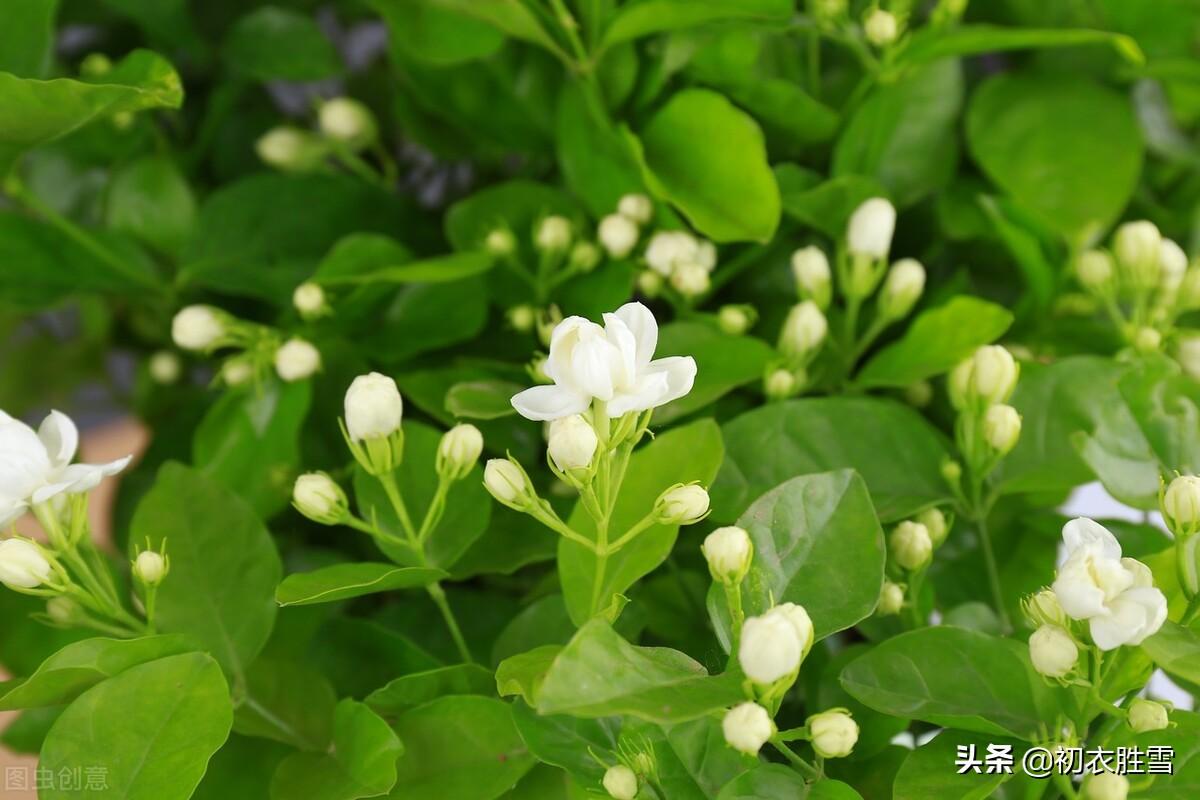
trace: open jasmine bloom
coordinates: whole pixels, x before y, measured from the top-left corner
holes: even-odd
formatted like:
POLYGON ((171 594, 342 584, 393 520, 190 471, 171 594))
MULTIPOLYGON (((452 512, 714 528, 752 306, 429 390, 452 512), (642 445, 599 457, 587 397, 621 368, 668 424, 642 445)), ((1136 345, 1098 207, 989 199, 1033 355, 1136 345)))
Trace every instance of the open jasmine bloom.
POLYGON ((655 408, 685 395, 692 389, 697 365, 692 357, 670 357, 652 360, 658 337, 657 323, 652 313, 641 303, 630 302, 613 313, 604 314, 604 327, 581 317, 573 316, 563 320, 553 331, 544 373, 555 382, 548 386, 535 386, 512 397, 512 406, 525 418, 540 421, 557 419, 584 412, 594 400, 604 403, 608 417, 618 417, 627 413, 655 408))
POLYGON ((95 487, 106 477, 120 472, 131 460, 130 455, 105 464, 70 464, 78 447, 78 431, 72 420, 61 412, 52 411, 43 421, 36 432, 26 424, 0 410, 0 528, 6 527, 33 506, 46 502, 58 495, 86 492, 95 487))

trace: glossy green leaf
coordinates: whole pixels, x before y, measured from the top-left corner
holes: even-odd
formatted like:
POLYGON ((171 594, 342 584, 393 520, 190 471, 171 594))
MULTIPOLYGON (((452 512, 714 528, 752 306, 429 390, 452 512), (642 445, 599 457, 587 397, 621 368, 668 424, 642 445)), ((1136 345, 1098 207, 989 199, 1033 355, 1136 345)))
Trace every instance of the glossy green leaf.
POLYGON ((1132 64, 1139 65, 1146 61, 1136 41, 1131 37, 1107 31, 1083 29, 1065 29, 1011 28, 985 24, 973 24, 951 27, 926 27, 915 32, 899 56, 898 61, 903 64, 921 64, 947 57, 983 54, 1012 50, 1056 48, 1100 44, 1110 45, 1114 50, 1132 64))
POLYGON ((176 254, 189 238, 195 223, 196 201, 192 191, 185 178, 170 160, 162 157, 148 156, 128 164, 115 174, 109 187, 106 209, 106 222, 109 228, 129 234, 165 253, 176 254))
POLYGON ((492 673, 483 667, 473 664, 459 664, 413 673, 399 677, 368 695, 364 701, 370 708, 382 715, 391 716, 447 695, 475 695, 490 696, 495 693, 496 682, 492 673))
POLYGON ((269 798, 271 780, 279 762, 291 752, 290 748, 274 741, 231 734, 226 742, 211 759, 203 779, 193 795, 193 800, 229 800, 233 798, 269 798))
POLYGON ((562 650, 562 645, 550 644, 536 647, 528 651, 508 657, 499 664, 496 671, 496 687, 499 694, 506 697, 520 695, 528 704, 536 705, 539 691, 547 673, 562 650))
POLYGON ((1195 380, 1183 374, 1176 362, 1163 357, 1142 359, 1119 379, 1118 388, 1133 417, 1159 462, 1163 475, 1198 473, 1200 468, 1200 388, 1195 380))
POLYGON ((341 63, 336 50, 311 16, 275 6, 263 6, 240 18, 230 31, 224 43, 224 56, 230 67, 258 80, 277 80, 311 81, 331 76, 341 71, 341 63))
POLYGON ((520 384, 499 380, 458 382, 445 394, 445 410, 456 418, 475 419, 495 419, 515 415, 516 412, 511 403, 511 398, 526 387, 520 384))
POLYGON ((982 345, 991 343, 1000 337, 1012 323, 1013 314, 1001 306, 973 297, 960 295, 937 307, 923 312, 914 320, 901 338, 874 356, 857 375, 856 382, 867 387, 902 387, 947 372, 982 345))
POLYGON ((53 52, 55 19, 60 0, 9 0, 5 6, 5 24, 0 31, 0 72, 11 73, 19 77, 36 78, 44 77, 53 52))
POLYGON ((254 512, 238 497, 202 473, 170 461, 160 469, 154 485, 143 498, 133 516, 130 539, 134 546, 158 549, 165 538, 171 562, 171 575, 158 589, 156 621, 161 631, 186 633, 207 648, 227 673, 237 677, 262 649, 271 631, 277 609, 273 594, 281 576, 281 563, 269 533, 254 512))
POLYGON ((519 0, 432 0, 439 6, 488 23, 511 37, 534 43, 554 52, 562 52, 554 40, 546 31, 536 15, 532 12, 519 0))
POLYGON ((333 725, 334 709, 337 699, 333 687, 320 673, 305 665, 282 659, 264 658, 256 659, 247 671, 245 689, 234 714, 234 731, 242 735, 271 739, 301 750, 322 751, 329 747, 333 725))
POLYGON ((792 12, 792 5, 786 0, 635 0, 622 7, 605 32, 603 45, 608 46, 646 36, 711 23, 731 23, 740 21, 773 22, 784 22, 792 12))
POLYGON ((619 718, 583 719, 565 715, 541 715, 523 702, 514 702, 511 707, 514 721, 523 741, 538 761, 565 769, 583 785, 600 784, 606 770, 592 754, 610 763, 618 744, 619 718))
POLYGON ((371 6, 380 12, 387 24, 392 46, 398 48, 411 57, 434 64, 452 64, 487 56, 499 49, 504 39, 502 33, 492 25, 433 0, 371 0, 371 6))
POLYGON ((293 574, 286 577, 276 590, 276 599, 280 606, 305 605, 332 602, 371 594, 426 586, 446 577, 446 573, 437 569, 401 567, 383 563, 340 563, 310 572, 293 574))
POLYGON ((328 285, 359 284, 443 283, 456 281, 484 273, 492 268, 495 262, 489 253, 477 251, 456 253, 414 261, 402 265, 390 266, 353 275, 321 277, 320 282, 328 285))
POLYGON ((809 785, 794 769, 780 764, 762 764, 746 772, 724 786, 717 796, 717 800, 771 800, 784 797, 800 800, 861 800, 861 796, 849 785, 836 780, 824 779, 809 785))
POLYGON ((845 234, 849 217, 860 204, 871 197, 886 196, 887 192, 876 179, 857 175, 845 175, 837 176, 811 186, 807 180, 800 180, 801 174, 794 165, 780 165, 775 168, 777 179, 780 185, 783 211, 789 216, 825 234, 832 239, 840 240, 845 234))
MULTIPOLYGON (((230 734, 232 711, 227 686, 217 662, 203 653, 189 653, 160 659, 136 666, 89 689, 67 708, 50 731, 42 750, 39 766, 54 773, 83 767, 104 770, 106 788, 89 793, 104 800, 187 800, 203 776, 209 760, 230 734)), ((79 795, 78 790, 59 784, 38 793, 47 800, 65 800, 79 795)))
POLYGON ((776 356, 775 350, 760 339, 749 336, 733 336, 723 333, 711 325, 692 322, 677 322, 661 327, 656 356, 689 355, 696 359, 697 373, 692 390, 686 395, 657 410, 654 418, 657 423, 666 423, 708 406, 729 392, 743 385, 761 380, 768 363, 776 356))
POLYGON ((1200 684, 1200 633, 1171 621, 1166 621, 1158 632, 1144 641, 1141 646, 1144 652, 1149 655, 1160 668, 1171 675, 1194 684, 1200 684))
POLYGON ((584 90, 575 82, 564 84, 559 100, 556 119, 556 152, 567 186, 581 198, 595 216, 601 217, 614 211, 621 196, 627 193, 642 191, 643 180, 634 153, 609 118, 601 118, 598 111, 588 102, 584 90))
POLYGON ((950 800, 987 800, 997 788, 1011 778, 1013 774, 1001 772, 978 774, 971 772, 962 773, 954 766, 958 747, 974 747, 980 759, 988 753, 989 745, 1011 746, 1016 759, 1024 750, 1020 741, 952 730, 944 730, 931 741, 917 748, 905 760, 895 778, 894 800, 923 800, 934 797, 950 800))

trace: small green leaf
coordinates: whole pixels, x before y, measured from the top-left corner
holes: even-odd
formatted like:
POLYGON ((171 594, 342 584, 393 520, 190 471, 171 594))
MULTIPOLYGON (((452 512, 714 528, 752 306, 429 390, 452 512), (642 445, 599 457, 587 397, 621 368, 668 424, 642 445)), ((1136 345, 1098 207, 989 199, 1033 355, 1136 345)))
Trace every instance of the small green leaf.
POLYGON ((1000 52, 1010 50, 1055 48, 1107 43, 1120 55, 1132 64, 1141 66, 1146 60, 1135 39, 1125 35, 1106 31, 1073 28, 1042 29, 1036 28, 1009 28, 985 24, 971 24, 948 28, 929 26, 915 32, 897 58, 898 63, 908 65, 922 64, 948 57, 1000 52))
POLYGON ((377 563, 340 563, 310 572, 293 574, 286 577, 276 590, 276 599, 280 606, 306 605, 332 602, 377 593, 425 586, 447 577, 442 570, 412 567, 397 567, 391 564, 377 563))
POLYGON ((109 228, 129 234, 162 252, 173 255, 179 252, 190 236, 195 225, 196 201, 187 180, 171 160, 157 156, 148 156, 129 163, 115 173, 109 186, 106 208, 106 222, 109 228))
POLYGON ((603 47, 610 47, 616 44, 645 36, 712 23, 731 23, 740 21, 783 22, 792 14, 792 4, 786 0, 637 0, 624 5, 604 33, 603 47))
POLYGON ((273 6, 264 6, 239 19, 229 33, 224 44, 224 58, 232 69, 262 81, 273 80, 312 81, 331 76, 341 72, 341 62, 333 45, 323 33, 312 16, 273 6))
POLYGON ((8 0, 5 5, 5 24, 0 30, 0 72, 7 72, 21 77, 34 78, 44 77, 53 53, 55 20, 60 0, 8 0))
POLYGON ((850 215, 861 203, 870 198, 888 195, 883 186, 875 179, 857 175, 845 175, 833 177, 814 186, 797 180, 797 169, 792 165, 781 165, 775 168, 781 190, 783 210, 787 215, 824 233, 835 241, 840 241, 845 234, 850 215))
POLYGON ((538 693, 548 671, 563 648, 556 644, 540 646, 526 652, 511 656, 500 663, 496 671, 496 688, 499 695, 503 697, 520 695, 529 705, 536 705, 538 693))
POLYGON ((664 424, 706 407, 737 387, 760 380, 769 361, 776 357, 774 349, 756 337, 727 335, 708 324, 690 322, 675 322, 661 328, 656 354, 660 357, 675 355, 690 355, 696 360, 697 374, 692 390, 686 395, 657 410, 654 417, 656 424, 664 424))
POLYGON ((519 384, 501 380, 458 382, 445 395, 445 410, 456 418, 491 420, 514 415, 516 412, 511 403, 511 398, 526 387, 519 384))
POLYGON ((483 667, 473 664, 460 664, 409 674, 398 678, 368 695, 363 701, 380 715, 393 716, 446 695, 493 695, 497 684, 492 673, 483 667))
POLYGON ((1158 632, 1144 641, 1141 647, 1159 667, 1169 674, 1192 684, 1200 685, 1200 633, 1167 620, 1158 632))

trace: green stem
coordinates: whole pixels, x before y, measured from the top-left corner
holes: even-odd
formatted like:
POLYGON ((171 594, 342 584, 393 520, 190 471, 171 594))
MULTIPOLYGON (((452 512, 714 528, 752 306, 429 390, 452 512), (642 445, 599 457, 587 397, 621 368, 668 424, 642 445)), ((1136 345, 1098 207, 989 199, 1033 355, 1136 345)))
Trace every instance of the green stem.
POLYGON ((774 738, 770 740, 771 745, 779 752, 795 767, 807 778, 814 780, 818 779, 819 775, 817 769, 797 754, 785 743, 774 738))
POLYGON ((637 535, 654 524, 656 520, 656 516, 653 510, 632 526, 620 537, 607 546, 606 550, 606 554, 611 554, 616 552, 637 535))
POLYGON ((730 611, 732 632, 731 641, 731 651, 736 652, 738 643, 745 616, 742 602, 740 582, 736 583, 730 582, 722 582, 728 607, 730 611))
POLYGON ((423 547, 426 539, 436 527, 444 514, 446 497, 452 481, 439 476, 439 482, 433 498, 417 535, 418 544, 423 547))
POLYGON ((399 519, 411 546, 419 553, 421 552, 417 538, 417 533, 402 496, 395 481, 394 473, 388 472, 377 476, 391 504, 399 519))
POLYGON ((984 556, 989 584, 995 609, 1003 627, 1003 632, 1008 633, 1012 631, 1012 625, 1004 603, 998 568, 986 521, 985 513, 976 520, 976 524, 984 556))
POLYGON ((461 657, 463 658, 464 663, 471 664, 475 663, 473 659, 453 612, 449 605, 440 583, 434 582, 426 587, 430 596, 439 609, 444 619, 461 657))
POLYGON ((1200 594, 1196 594, 1190 601, 1181 619, 1181 625, 1188 628, 1200 615, 1200 594))
POLYGON ((1068 800, 1078 800, 1078 795, 1070 779, 1067 775, 1055 771, 1051 777, 1056 786, 1068 800))

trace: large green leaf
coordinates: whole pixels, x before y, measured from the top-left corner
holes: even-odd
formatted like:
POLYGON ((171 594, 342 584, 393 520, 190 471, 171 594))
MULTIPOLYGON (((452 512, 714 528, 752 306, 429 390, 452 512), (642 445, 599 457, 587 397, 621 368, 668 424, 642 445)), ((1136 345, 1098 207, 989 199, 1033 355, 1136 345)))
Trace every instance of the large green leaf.
POLYGON ((1160 463, 1162 475, 1194 474, 1200 471, 1200 384, 1183 374, 1175 361, 1161 357, 1147 358, 1135 364, 1118 382, 1120 393, 1147 442, 1160 463))
POLYGON ((432 0, 371 0, 371 6, 378 10, 387 24, 391 45, 414 58, 434 64, 452 64, 490 55, 502 45, 504 38, 499 30, 486 22, 432 0))
POLYGON ((749 336, 732 336, 721 332, 711 325, 693 322, 675 322, 661 328, 656 352, 658 356, 691 355, 697 363, 697 375, 692 389, 687 395, 672 402, 655 412, 655 422, 665 423, 706 407, 737 387, 760 380, 768 364, 776 355, 775 350, 760 339, 749 336))
MULTIPOLYGON (((66 709, 52 728, 41 751, 40 768, 57 774, 85 767, 103 771, 105 788, 87 793, 103 800, 187 800, 201 780, 209 760, 228 736, 233 716, 227 687, 218 664, 206 654, 192 653, 168 657, 136 666, 88 690, 66 709)), ((38 792, 45 800, 64 800, 80 796, 77 789, 61 784, 38 792)))
POLYGON ((722 427, 728 453, 711 491, 714 515, 720 522, 732 522, 758 497, 794 476, 845 468, 855 469, 865 481, 879 519, 886 522, 904 518, 932 505, 948 503, 950 497, 939 467, 948 454, 943 438, 911 408, 883 399, 842 397, 807 399, 774 404, 745 413, 722 427))
POLYGON ((336 50, 311 15, 273 6, 263 6, 242 17, 231 29, 224 43, 224 58, 231 68, 258 80, 276 80, 311 81, 332 76, 341 71, 341 63, 336 50))
POLYGON ((495 691, 495 679, 490 671, 476 664, 458 664, 450 666, 417 672, 399 677, 373 692, 363 701, 379 714, 393 716, 446 695, 473 695, 492 696, 495 691))
POLYGON ((841 175, 816 184, 818 177, 793 164, 781 164, 774 169, 781 190, 783 210, 785 214, 837 240, 844 236, 849 218, 855 209, 868 198, 886 196, 885 188, 875 179, 857 175, 841 175))
POLYGON ((997 788, 1012 777, 1012 773, 997 772, 980 774, 968 771, 964 773, 949 767, 955 763, 959 747, 974 747, 980 758, 986 756, 990 745, 1009 745, 1017 758, 1024 750, 1021 743, 1015 740, 945 729, 931 741, 915 749, 905 760, 896 776, 893 800, 924 800, 935 797, 941 800, 984 800, 992 796, 997 788))
POLYGON ((1136 41, 1132 37, 1106 31, 1074 28, 1050 29, 1003 27, 986 24, 972 24, 949 28, 932 26, 922 28, 915 32, 899 55, 898 63, 914 65, 949 57, 990 53, 1010 50, 1055 48, 1097 44, 1109 44, 1129 62, 1140 65, 1145 59, 1136 41))
POLYGON ((1142 648, 1160 668, 1171 675, 1195 685, 1200 685, 1200 635, 1194 630, 1167 620, 1159 631, 1142 643, 1142 648))
POLYGON ((247 671, 245 693, 235 711, 234 730, 238 734, 270 739, 307 751, 323 751, 329 746, 332 733, 334 710, 337 700, 333 687, 319 672, 305 665, 288 660, 262 657, 256 660, 247 671))
POLYGON ((442 570, 412 567, 401 567, 380 563, 340 563, 310 572, 288 575, 276 590, 276 598, 280 606, 303 605, 332 602, 375 593, 425 586, 447 577, 442 570))
POLYGON ((53 51, 55 18, 60 0, 8 0, 4 7, 5 24, 0 30, 0 71, 23 77, 37 78, 44 77, 53 51))
MULTIPOLYGON (((659 494, 673 484, 697 481, 707 486, 715 476, 724 452, 720 430, 712 420, 701 420, 657 437, 654 441, 634 453, 609 523, 609 541, 615 540, 650 512, 659 494)), ((614 554, 609 555, 603 566, 595 552, 566 538, 560 538, 558 549, 558 566, 568 610, 573 621, 579 626, 611 605, 614 596, 623 593, 639 579, 660 565, 670 553, 678 532, 678 526, 654 524, 643 531, 614 554)), ((567 521, 571 527, 590 539, 597 538, 594 523, 580 502, 567 521)))
POLYGON ((627 141, 623 138, 610 120, 589 103, 581 86, 573 81, 563 85, 557 109, 555 143, 558 160, 567 186, 584 201, 594 216, 601 217, 614 211, 621 196, 630 192, 641 191, 643 182, 639 167, 627 141))
POLYGON ((605 31, 603 42, 605 47, 649 35, 711 23, 727 23, 744 21, 785 22, 792 12, 792 4, 787 0, 635 0, 624 5, 605 31))
POLYGON ((556 766, 569 772, 581 785, 600 784, 606 769, 596 759, 593 754, 610 763, 617 746, 617 736, 620 723, 618 718, 586 719, 564 715, 541 715, 523 702, 517 701, 511 705, 513 718, 521 737, 533 755, 541 762, 556 766))
POLYGON ((327 753, 295 753, 284 759, 276 770, 271 787, 272 800, 355 800, 383 795, 396 784, 396 762, 405 749, 402 741, 386 722, 365 705, 352 699, 345 699, 338 704, 334 713, 332 745, 327 753))
MULTIPOLYGON (((817 640, 848 627, 871 615, 880 596, 886 559, 884 537, 863 479, 850 470, 795 477, 757 499, 736 522, 749 533, 754 544, 753 563, 742 585, 743 606, 747 616, 759 615, 776 603, 793 602, 803 606, 811 617, 817 640)), ((731 639, 729 618, 723 591, 715 583, 709 591, 709 608, 722 643, 728 649, 731 639)))
POLYGON ((171 160, 157 156, 147 156, 132 162, 115 173, 109 186, 106 208, 106 222, 109 228, 127 233, 165 253, 173 254, 179 251, 189 238, 195 223, 196 203, 193 193, 184 176, 171 160))
POLYGON ((494 260, 487 252, 454 253, 410 262, 402 265, 390 266, 351 276, 324 277, 320 282, 331 285, 344 284, 389 284, 454 282, 483 273, 493 268, 494 260))
POLYGON ((163 631, 187 633, 208 649, 225 670, 235 678, 235 689, 246 665, 259 653, 271 632, 277 609, 273 594, 281 576, 281 564, 270 535, 254 512, 236 495, 198 471, 171 461, 161 467, 154 485, 139 504, 132 518, 130 544, 158 549, 165 538, 171 562, 171 574, 158 589, 156 622, 163 631))
POLYGON ((639 150, 647 184, 656 194, 676 205, 700 233, 718 242, 749 240, 767 242, 778 226, 781 210, 779 190, 769 166, 763 136, 755 120, 718 93, 702 89, 686 89, 675 94, 641 129, 639 150))

